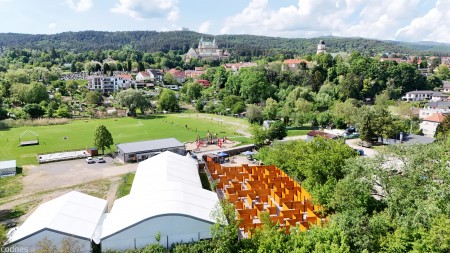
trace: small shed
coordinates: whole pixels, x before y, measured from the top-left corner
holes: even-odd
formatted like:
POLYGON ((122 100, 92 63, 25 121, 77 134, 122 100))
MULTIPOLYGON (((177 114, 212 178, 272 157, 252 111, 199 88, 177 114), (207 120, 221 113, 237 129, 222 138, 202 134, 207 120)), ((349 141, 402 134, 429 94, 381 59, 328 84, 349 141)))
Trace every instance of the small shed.
POLYGON ((91 156, 97 156, 98 154, 98 149, 95 147, 90 147, 92 148, 87 148, 86 150, 90 155, 91 156))
POLYGON ((16 175, 16 160, 11 160, 7 161, 0 161, 0 177, 12 176, 16 175))

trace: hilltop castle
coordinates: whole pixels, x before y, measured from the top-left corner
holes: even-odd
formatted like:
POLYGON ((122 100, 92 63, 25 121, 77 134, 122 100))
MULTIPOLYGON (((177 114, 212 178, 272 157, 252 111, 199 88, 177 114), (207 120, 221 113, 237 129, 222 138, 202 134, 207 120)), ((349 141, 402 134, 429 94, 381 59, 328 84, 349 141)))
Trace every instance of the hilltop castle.
POLYGON ((215 38, 212 42, 208 41, 204 41, 203 37, 201 37, 197 49, 191 48, 189 50, 185 55, 185 60, 188 61, 192 59, 218 60, 230 57, 230 55, 228 51, 222 51, 224 50, 218 48, 215 38))

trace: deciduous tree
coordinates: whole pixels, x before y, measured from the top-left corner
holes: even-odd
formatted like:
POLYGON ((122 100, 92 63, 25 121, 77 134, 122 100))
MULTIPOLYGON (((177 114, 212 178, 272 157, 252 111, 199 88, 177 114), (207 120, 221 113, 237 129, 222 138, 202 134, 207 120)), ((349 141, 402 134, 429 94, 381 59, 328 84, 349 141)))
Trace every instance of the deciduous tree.
POLYGON ((138 109, 143 113, 144 113, 146 109, 151 108, 151 104, 149 99, 146 95, 142 90, 129 89, 121 91, 117 95, 117 100, 120 105, 125 107, 128 108, 128 113, 132 116, 136 116, 137 112, 137 108, 138 109))
POLYGON ((111 134, 108 130, 104 125, 99 125, 96 129, 94 135, 94 146, 101 150, 102 150, 102 154, 104 154, 104 150, 107 148, 109 149, 111 145, 115 144, 114 143, 113 138, 111 134))

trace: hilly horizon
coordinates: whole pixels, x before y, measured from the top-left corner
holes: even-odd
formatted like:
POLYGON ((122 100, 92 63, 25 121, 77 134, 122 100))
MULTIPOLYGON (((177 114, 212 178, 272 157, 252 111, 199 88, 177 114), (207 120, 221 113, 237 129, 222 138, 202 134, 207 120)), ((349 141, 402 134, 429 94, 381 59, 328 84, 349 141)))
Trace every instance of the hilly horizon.
POLYGON ((48 50, 52 48, 77 52, 82 52, 92 50, 116 50, 130 44, 135 50, 154 52, 160 51, 165 52, 172 50, 184 53, 192 47, 196 47, 201 36, 208 40, 215 38, 220 47, 236 53, 257 54, 277 54, 281 53, 293 55, 315 54, 317 44, 320 40, 324 40, 327 46, 327 51, 331 53, 357 51, 364 54, 371 55, 386 53, 392 53, 422 55, 450 55, 450 44, 430 41, 408 42, 372 39, 357 37, 324 36, 311 38, 291 38, 236 34, 214 35, 189 31, 169 31, 165 32, 149 31, 120 31, 115 32, 86 30, 77 32, 66 32, 51 34, 0 33, 0 46, 4 48, 48 50))

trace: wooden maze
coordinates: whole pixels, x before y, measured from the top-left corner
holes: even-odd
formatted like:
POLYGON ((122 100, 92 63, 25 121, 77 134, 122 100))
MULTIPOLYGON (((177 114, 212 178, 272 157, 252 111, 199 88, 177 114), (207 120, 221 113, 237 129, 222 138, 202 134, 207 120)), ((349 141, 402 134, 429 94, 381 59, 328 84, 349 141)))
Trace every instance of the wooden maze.
POLYGON ((207 165, 211 178, 217 182, 216 189, 221 198, 225 197, 235 206, 237 214, 237 218, 241 220, 239 227, 240 236, 245 237, 251 237, 254 229, 262 226, 261 219, 262 212, 268 212, 272 221, 281 225, 288 234, 291 228, 296 227, 301 231, 307 231, 311 224, 320 224, 326 219, 316 214, 321 207, 311 203, 311 196, 295 181, 282 171, 273 165, 269 166, 252 166, 246 165, 225 167, 215 163, 209 162, 207 165))

